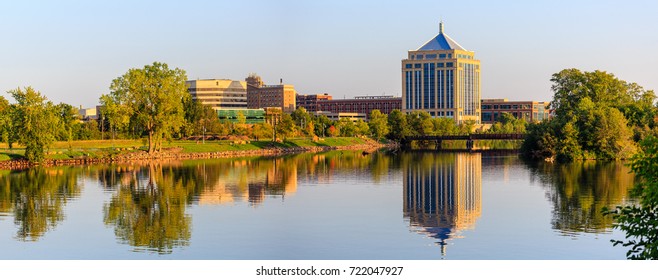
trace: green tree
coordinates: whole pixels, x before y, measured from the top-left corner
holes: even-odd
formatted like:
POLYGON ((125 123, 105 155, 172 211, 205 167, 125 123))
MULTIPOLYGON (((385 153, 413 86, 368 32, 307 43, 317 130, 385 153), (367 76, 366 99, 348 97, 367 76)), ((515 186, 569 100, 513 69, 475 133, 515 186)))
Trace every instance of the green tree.
POLYGON ((457 126, 457 133, 460 134, 468 134, 473 132, 475 127, 475 122, 472 120, 468 120, 464 121, 457 126))
POLYGON ((179 130, 184 122, 183 98, 187 94, 186 77, 185 71, 177 68, 171 70, 166 63, 155 62, 151 65, 147 65, 140 69, 130 69, 126 74, 113 80, 110 87, 112 99, 116 100, 118 105, 125 105, 132 127, 141 129, 148 135, 149 153, 153 153, 161 149, 162 139, 171 138, 172 134, 179 130))
POLYGON ((72 141, 74 138, 74 132, 79 124, 78 112, 77 112, 76 108, 71 105, 63 103, 59 103, 61 104, 56 105, 54 109, 56 113, 59 120, 59 131, 57 136, 57 140, 64 141, 68 142, 69 149, 73 148, 72 147, 72 141))
POLYGON ((388 125, 390 129, 389 133, 388 138, 392 140, 399 141, 410 134, 409 129, 407 125, 407 120, 404 114, 398 109, 394 109, 388 116, 388 125))
POLYGON ((343 137, 354 137, 357 129, 354 123, 351 119, 347 118, 342 118, 338 121, 338 125, 340 132, 340 136, 343 137))
POLYGON ((7 99, 0 95, 0 131, 1 141, 8 143, 10 147, 9 139, 12 139, 11 135, 13 132, 13 106, 10 105, 7 99))
POLYGON ((289 114, 285 113, 284 112, 281 116, 280 122, 276 124, 276 129, 277 137, 282 137, 280 138, 285 139, 291 137, 296 133, 297 129, 294 122, 292 118, 289 114))
POLYGON ((529 134, 539 133, 543 135, 530 135, 528 139, 536 142, 524 144, 524 148, 537 148, 544 151, 525 151, 524 155, 537 156, 543 156, 548 154, 546 148, 553 149, 557 158, 566 161, 582 159, 618 159, 630 157, 636 150, 636 145, 633 139, 638 140, 649 133, 655 125, 654 120, 656 113, 654 91, 646 91, 636 84, 627 82, 617 79, 614 75, 601 71, 585 72, 575 69, 566 69, 552 76, 554 96, 551 106, 555 111, 555 117, 548 122, 546 129, 529 131, 529 134), (544 139, 542 146, 538 145, 537 139, 544 139), (556 144, 550 148, 546 145, 551 142, 556 144), (551 137, 546 137, 547 132, 551 137))
POLYGON ((658 139, 650 135, 640 143, 641 151, 632 158, 631 164, 631 168, 639 180, 633 191, 641 196, 640 205, 624 206, 617 206, 615 210, 609 210, 605 207, 603 212, 612 216, 615 220, 615 228, 620 229, 626 233, 626 240, 611 240, 615 246, 620 245, 630 248, 625 256, 630 259, 658 259, 658 167, 658 139))
POLYGON ((313 122, 314 128, 314 134, 317 135, 322 135, 322 137, 324 137, 328 135, 327 129, 333 125, 334 125, 334 122, 330 120, 327 116, 323 115, 318 115, 320 116, 315 117, 313 122))
POLYGON ((129 102, 124 102, 119 99, 120 95, 106 95, 108 94, 100 96, 100 102, 102 106, 100 113, 107 122, 111 131, 112 139, 114 139, 116 135, 117 130, 121 131, 122 130, 127 128, 130 123, 130 114, 131 110, 127 107, 129 102))
POLYGON ((532 159, 554 159, 556 155, 557 138, 552 126, 554 122, 550 122, 545 120, 539 123, 532 123, 528 125, 526 137, 523 142, 521 148, 521 152, 524 157, 532 159))
POLYGON ((355 135, 358 136, 366 136, 368 135, 370 131, 368 123, 362 120, 358 120, 354 125, 355 127, 355 135))
POLYGON ((434 126, 432 122, 432 117, 428 112, 424 111, 414 111, 406 115, 406 121, 409 127, 409 135, 429 135, 433 133, 434 126))
POLYGON ((76 139, 81 140, 85 140, 100 139, 101 137, 101 132, 100 132, 98 124, 96 120, 90 120, 80 124, 79 128, 76 132, 76 139))
POLYGON ((273 130, 272 126, 268 123, 258 123, 253 126, 252 133, 251 137, 256 139, 259 140, 271 139, 273 134, 273 130))
POLYGON ((55 140, 56 134, 59 128, 59 122, 53 104, 38 92, 30 87, 23 89, 17 89, 8 91, 16 101, 15 113, 13 121, 17 138, 19 143, 25 146, 25 157, 31 162, 41 162, 45 156, 45 151, 55 140))
POLYGON ((525 133, 527 124, 524 118, 518 119, 511 114, 506 112, 504 112, 492 126, 489 132, 494 133, 525 133))
POLYGON ((454 119, 450 118, 442 117, 438 117, 440 118, 433 118, 431 119, 433 127, 432 129, 434 134, 441 135, 445 135, 456 134, 457 132, 457 127, 455 122, 454 119))
POLYGON ((376 109, 371 111, 368 124, 371 134, 376 140, 380 140, 384 138, 389 132, 389 128, 387 119, 387 115, 380 112, 381 111, 376 109))
POLYGON ((580 158, 582 155, 581 147, 578 142, 579 137, 574 122, 568 122, 561 130, 561 136, 557 144, 557 158, 559 161, 566 162, 574 160, 576 158, 580 158))

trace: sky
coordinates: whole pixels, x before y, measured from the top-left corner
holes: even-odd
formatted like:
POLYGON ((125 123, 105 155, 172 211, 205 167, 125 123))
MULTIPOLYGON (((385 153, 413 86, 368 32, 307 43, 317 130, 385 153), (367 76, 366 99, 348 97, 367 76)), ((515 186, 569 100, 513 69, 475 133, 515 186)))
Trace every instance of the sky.
POLYGON ((552 99, 550 76, 566 68, 607 71, 628 82, 635 82, 647 89, 658 90, 658 18, 658 1, 561 1, 339 1, 284 1, 122 1, 22 1, 0 0, 0 89, 6 98, 11 99, 5 91, 30 85, 56 103, 63 102, 76 106, 91 107, 96 105, 101 94, 108 93, 111 81, 133 68, 140 68, 155 61, 185 70, 189 79, 224 79, 243 80, 251 73, 258 73, 267 84, 285 83, 294 85, 299 94, 330 93, 335 99, 364 95, 401 95, 401 60, 437 34, 439 22, 443 20, 446 33, 481 61, 482 98, 548 101, 552 99))

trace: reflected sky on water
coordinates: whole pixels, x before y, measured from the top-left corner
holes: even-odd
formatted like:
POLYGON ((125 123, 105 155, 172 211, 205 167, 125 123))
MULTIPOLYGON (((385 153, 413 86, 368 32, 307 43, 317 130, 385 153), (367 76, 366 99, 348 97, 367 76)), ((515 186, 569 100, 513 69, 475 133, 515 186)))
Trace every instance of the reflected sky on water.
POLYGON ((622 162, 588 162, 565 165, 523 162, 514 154, 486 153, 377 152, 367 155, 357 151, 334 151, 329 153, 292 155, 281 157, 172 161, 68 167, 40 168, 21 171, 0 170, 0 259, 596 259, 624 259, 625 249, 612 246, 609 240, 623 238, 622 234, 612 229, 612 220, 600 213, 601 207, 633 202, 628 194, 634 180, 622 162))

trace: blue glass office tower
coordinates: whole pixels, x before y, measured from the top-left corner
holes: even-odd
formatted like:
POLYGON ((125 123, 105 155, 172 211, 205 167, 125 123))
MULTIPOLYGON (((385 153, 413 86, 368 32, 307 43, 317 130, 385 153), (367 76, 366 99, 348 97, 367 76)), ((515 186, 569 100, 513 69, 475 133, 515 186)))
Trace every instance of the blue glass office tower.
POLYGON ((409 51, 407 59, 402 60, 402 106, 403 112, 407 113, 418 110, 427 111, 432 117, 446 117, 455 119, 459 123, 470 120, 480 124, 480 106, 481 92, 480 87, 480 61, 474 58, 474 52, 465 49, 443 32, 443 23, 440 23, 438 35, 416 50, 409 51))

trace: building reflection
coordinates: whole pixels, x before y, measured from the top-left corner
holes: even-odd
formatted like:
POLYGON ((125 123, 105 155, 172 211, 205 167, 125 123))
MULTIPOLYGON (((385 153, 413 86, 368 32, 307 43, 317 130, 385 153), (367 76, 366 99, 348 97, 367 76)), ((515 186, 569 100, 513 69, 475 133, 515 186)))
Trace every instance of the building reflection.
POLYGON ((464 230, 473 229, 477 220, 481 215, 481 155, 477 153, 415 153, 413 154, 406 154, 401 158, 405 162, 403 172, 403 209, 404 217, 408 219, 412 230, 438 240, 436 243, 441 246, 441 253, 445 256, 448 240, 462 237, 458 234, 464 230))
MULTIPOLYGON (((267 158, 263 159, 253 160, 245 159, 228 162, 229 166, 220 168, 221 176, 206 186, 203 192, 199 195, 198 200, 199 204, 204 205, 230 203, 244 201, 248 202, 253 206, 259 206, 265 199, 265 197, 283 197, 293 195, 297 190, 297 164, 287 161, 283 158, 267 158)), ((201 168, 202 173, 214 171, 208 170, 214 168, 204 164, 201 168)))

